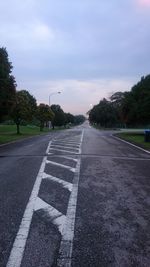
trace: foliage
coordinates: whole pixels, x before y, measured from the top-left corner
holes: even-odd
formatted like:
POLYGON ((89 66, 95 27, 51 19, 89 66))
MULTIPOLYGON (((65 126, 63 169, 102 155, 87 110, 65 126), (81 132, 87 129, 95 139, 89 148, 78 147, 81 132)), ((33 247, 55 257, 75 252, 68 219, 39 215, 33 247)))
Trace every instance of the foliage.
POLYGON ((14 76, 11 75, 12 69, 12 64, 9 60, 8 55, 6 48, 0 48, 0 121, 2 121, 2 119, 10 114, 14 103, 16 90, 16 84, 14 76))
POLYGON ((116 110, 113 106, 112 103, 104 98, 104 99, 100 101, 98 105, 95 105, 89 113, 89 118, 90 122, 99 124, 102 127, 111 127, 115 125, 117 121, 117 117, 116 110))
POLYGON ((55 116, 53 117, 52 122, 53 130, 55 126, 62 126, 66 124, 66 119, 65 114, 61 107, 58 105, 53 105, 52 104, 51 109, 53 112, 55 116))
POLYGON ((140 81, 130 89, 132 90, 128 92, 117 92, 110 97, 110 102, 104 99, 97 105, 95 105, 89 113, 89 118, 91 122, 99 124, 104 127, 113 126, 114 124, 131 127, 134 127, 150 125, 150 75, 145 76, 147 77, 142 77, 140 81))
POLYGON ((42 131, 44 127, 44 124, 50 121, 54 118, 54 114, 49 106, 50 105, 42 104, 42 103, 38 106, 36 116, 37 118, 40 122, 40 131, 42 131))
POLYGON ((77 124, 75 125, 83 123, 85 121, 85 117, 82 115, 75 115, 74 118, 74 124, 77 124))
POLYGON ((69 113, 65 113, 65 124, 73 124, 74 122, 75 116, 73 114, 69 113))
POLYGON ((122 115, 128 126, 146 125, 150 124, 150 75, 145 76, 147 77, 142 77, 140 81, 135 85, 132 87, 130 92, 126 92, 125 95, 124 99, 122 103, 122 115))
POLYGON ((25 90, 23 90, 16 92, 15 103, 15 104, 13 108, 12 117, 14 121, 17 126, 17 133, 19 134, 20 132, 19 127, 21 123, 22 122, 24 121, 28 122, 32 121, 33 116, 35 115, 37 106, 36 104, 36 100, 29 92, 25 90))

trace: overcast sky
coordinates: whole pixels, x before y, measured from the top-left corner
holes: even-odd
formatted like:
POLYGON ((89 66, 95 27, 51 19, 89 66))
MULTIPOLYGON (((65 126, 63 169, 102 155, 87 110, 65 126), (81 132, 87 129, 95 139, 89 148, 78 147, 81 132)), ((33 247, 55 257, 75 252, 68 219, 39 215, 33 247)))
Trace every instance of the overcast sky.
POLYGON ((26 89, 37 98, 38 103, 48 103, 49 95, 54 92, 61 91, 61 94, 51 96, 51 103, 60 104, 65 112, 70 112, 74 114, 84 114, 89 110, 91 105, 97 104, 104 97, 109 97, 113 92, 129 90, 142 76, 150 73, 150 0, 52 0, 27 0, 23 1, 17 0, 0 0, 0 47, 6 47, 10 58, 14 66, 13 73, 16 78, 18 90, 26 89))

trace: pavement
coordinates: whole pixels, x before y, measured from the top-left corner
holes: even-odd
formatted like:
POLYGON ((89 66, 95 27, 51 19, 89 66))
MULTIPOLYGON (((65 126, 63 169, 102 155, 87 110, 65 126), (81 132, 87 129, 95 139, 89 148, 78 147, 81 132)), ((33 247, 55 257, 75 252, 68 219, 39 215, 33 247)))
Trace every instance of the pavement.
POLYGON ((0 267, 14 267, 84 267, 149 267, 150 255, 150 155, 142 150, 119 140, 112 136, 114 131, 101 131, 91 128, 86 121, 83 125, 64 131, 50 133, 43 136, 35 137, 15 143, 0 147, 0 256, 0 267))

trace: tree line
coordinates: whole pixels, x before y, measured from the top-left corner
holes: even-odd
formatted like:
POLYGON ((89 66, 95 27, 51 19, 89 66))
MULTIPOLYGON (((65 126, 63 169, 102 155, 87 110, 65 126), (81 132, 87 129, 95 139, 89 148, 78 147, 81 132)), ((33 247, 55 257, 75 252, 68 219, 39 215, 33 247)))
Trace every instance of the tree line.
POLYGON ((65 126, 69 124, 77 124, 82 123, 86 118, 82 115, 78 115, 74 116, 73 114, 64 112, 60 105, 52 105, 50 106, 43 103, 37 104, 35 97, 26 90, 22 90, 18 91, 16 89, 17 84, 15 78, 12 74, 12 70, 13 68, 12 64, 9 60, 8 54, 6 48, 1 47, 0 50, 0 123, 1 123, 7 120, 13 120, 17 127, 17 133, 20 134, 20 125, 30 123, 40 126, 40 130, 42 131, 45 125, 48 126, 48 122, 51 121, 52 127, 59 126, 65 126))
POLYGON ((131 88, 131 90, 127 92, 117 92, 112 95, 108 100, 104 98, 88 112, 90 122, 98 124, 99 126, 107 128, 108 127, 150 127, 150 75, 141 78, 141 80, 131 88))

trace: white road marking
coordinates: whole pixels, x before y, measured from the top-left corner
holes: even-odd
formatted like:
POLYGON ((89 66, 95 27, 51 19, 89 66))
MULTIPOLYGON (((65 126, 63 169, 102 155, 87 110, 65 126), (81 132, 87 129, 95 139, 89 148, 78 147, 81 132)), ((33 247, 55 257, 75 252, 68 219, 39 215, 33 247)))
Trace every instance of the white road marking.
MULTIPOLYGON (((19 230, 15 239, 12 250, 11 251, 6 267, 20 267, 27 239, 29 231, 32 218, 34 210, 34 205, 38 194, 42 179, 42 176, 44 171, 47 158, 48 157, 44 157, 39 171, 32 191, 22 219, 19 229, 19 230)), ((50 141, 46 151, 46 154, 48 150, 49 150, 51 142, 50 141)))
POLYGON ((69 190, 71 192, 72 191, 72 187, 73 187, 72 183, 70 183, 58 178, 48 174, 44 172, 43 175, 43 179, 48 179, 52 181, 56 182, 60 184, 65 188, 69 190))
POLYGON ((142 148, 127 141, 113 135, 111 135, 112 137, 118 140, 128 144, 136 148, 140 149, 140 150, 149 154, 150 154, 150 151, 146 150, 142 148))
POLYGON ((52 223, 57 226, 60 233, 62 234, 63 229, 65 221, 66 221, 66 216, 64 215, 56 209, 38 197, 37 198, 35 204, 34 210, 36 211, 41 210, 43 210, 45 214, 45 217, 49 217, 49 218, 51 222, 52 223))
POLYGON ((64 156, 58 155, 57 156, 57 157, 66 158, 64 159, 72 160, 76 162, 79 160, 71 157, 69 157, 62 155, 64 156))
POLYGON ((64 145, 63 146, 58 144, 53 144, 52 143, 51 148, 54 147, 58 148, 56 147, 60 148, 59 147, 61 148, 68 149, 78 150, 79 148, 80 147, 76 147, 70 146, 72 147, 64 145))
POLYGON ((52 164, 63 168, 67 169, 72 172, 75 172, 75 168, 73 168, 69 166, 65 165, 52 161, 47 160, 46 163, 48 164, 52 164))
MULTIPOLYGON (((67 217, 62 234, 62 238, 59 253, 59 257, 57 265, 59 267, 71 267, 71 261, 73 245, 74 231, 75 220, 76 212, 77 198, 78 192, 78 188, 80 173, 80 169, 81 159, 79 158, 77 163, 75 175, 74 174, 73 187, 72 192, 70 197, 68 206, 67 213, 66 217, 67 217)), ((84 130, 82 132, 81 141, 81 145, 82 145, 84 130)))
MULTIPOLYGON (((60 251, 62 251, 62 255, 59 261, 61 264, 60 266, 71 266, 71 258, 73 242, 76 207, 78 188, 79 177, 80 167, 80 159, 75 159, 67 157, 68 158, 77 161, 76 171, 74 177, 74 185, 71 184, 64 181, 60 182, 60 179, 52 176, 46 178, 55 180, 55 181, 59 179, 59 182, 70 191, 72 190, 67 211, 67 221, 66 216, 61 213, 50 205, 38 197, 37 198, 42 179, 44 178, 45 165, 48 163, 54 164, 58 166, 58 165, 64 168, 68 168, 70 170, 75 171, 75 169, 65 165, 52 162, 47 160, 47 155, 43 159, 42 163, 30 196, 29 201, 27 205, 20 225, 19 230, 15 239, 6 267, 20 267, 22 260, 25 247, 33 215, 33 212, 40 209, 44 211, 46 217, 47 215, 53 224, 57 225, 58 229, 62 235, 62 240, 61 244, 60 251), (65 253, 67 252, 64 248, 66 248, 66 246, 68 251, 67 258, 65 253), (62 263, 65 259, 66 264, 62 265, 62 263), (66 265, 68 261, 70 265, 66 265), (65 228, 63 227, 65 223, 65 228), (66 259, 63 258, 66 257, 66 259)), ((46 150, 46 154, 48 155, 52 154, 48 151, 53 150, 60 151, 73 154, 80 154, 70 151, 51 148, 52 141, 51 143, 50 141, 46 150)), ((79 150, 81 153, 81 146, 83 138, 83 130, 82 132, 80 146, 79 150)))
MULTIPOLYGON (((66 153, 64 152, 72 154, 77 154, 78 156, 79 153, 72 151, 65 150, 54 148, 50 148, 50 150, 53 150, 62 152, 66 153)), ((51 154, 51 153, 50 152, 50 154, 51 154)))
POLYGON ((57 141, 53 142, 55 144, 62 143, 60 144, 71 145, 69 146, 75 145, 80 146, 80 142, 72 142, 66 141, 68 142, 60 141, 55 142, 57 141))

